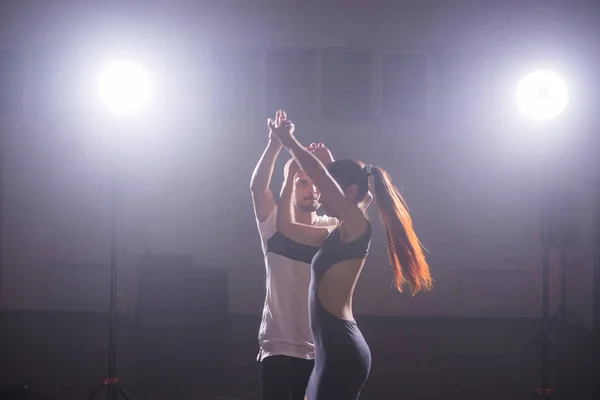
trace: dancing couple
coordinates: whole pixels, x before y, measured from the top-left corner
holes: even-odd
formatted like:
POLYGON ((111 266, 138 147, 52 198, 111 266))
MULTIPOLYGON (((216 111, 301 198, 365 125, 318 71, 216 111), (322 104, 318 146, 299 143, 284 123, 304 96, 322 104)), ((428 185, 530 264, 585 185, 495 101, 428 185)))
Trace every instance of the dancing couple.
POLYGON ((386 172, 381 168, 350 160, 335 160, 323 143, 303 146, 295 136, 295 126, 280 109, 273 120, 268 121, 269 141, 252 175, 251 190, 266 266, 266 295, 259 334, 262 400, 353 400, 358 398, 370 371, 371 361, 370 350, 355 321, 352 310, 353 292, 367 257, 371 240, 371 225, 364 213, 372 199, 369 182, 387 235, 389 261, 393 269, 395 286, 400 292, 407 284, 413 294, 432 288, 432 278, 404 200, 386 172), (284 169, 284 181, 277 206, 269 188, 275 160, 283 147, 291 156, 284 169), (317 207, 322 207, 327 216, 316 216, 317 207))

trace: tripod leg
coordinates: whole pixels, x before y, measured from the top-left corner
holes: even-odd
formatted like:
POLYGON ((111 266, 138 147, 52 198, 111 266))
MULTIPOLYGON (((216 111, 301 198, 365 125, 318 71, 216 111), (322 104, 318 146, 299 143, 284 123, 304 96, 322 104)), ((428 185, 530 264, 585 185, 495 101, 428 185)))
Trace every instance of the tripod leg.
POLYGON ((103 383, 102 381, 86 398, 85 400, 92 400, 95 398, 105 385, 104 381, 103 383))
MULTIPOLYGON (((121 382, 117 382, 116 384, 116 388, 125 400, 131 400, 130 396, 120 383, 121 382)), ((117 396, 115 396, 115 399, 117 399, 117 396)))
POLYGON ((565 314, 575 321, 576 324, 580 326, 583 330, 588 331, 587 327, 585 325, 580 319, 580 318, 575 315, 571 310, 565 307, 563 311, 565 314))

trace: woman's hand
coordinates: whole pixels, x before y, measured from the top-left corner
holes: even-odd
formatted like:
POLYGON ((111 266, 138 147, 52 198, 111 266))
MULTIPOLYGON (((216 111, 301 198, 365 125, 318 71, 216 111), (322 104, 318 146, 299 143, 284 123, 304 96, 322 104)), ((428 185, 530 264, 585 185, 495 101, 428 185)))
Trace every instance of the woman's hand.
POLYGON ((293 180, 295 176, 301 169, 298 163, 295 159, 296 158, 290 158, 285 165, 284 170, 284 177, 286 181, 291 180, 289 181, 293 180))
POLYGON ((314 144, 316 143, 312 143, 307 149, 312 152, 315 157, 320 160, 322 164, 326 166, 335 161, 331 153, 327 147, 322 143, 314 144))

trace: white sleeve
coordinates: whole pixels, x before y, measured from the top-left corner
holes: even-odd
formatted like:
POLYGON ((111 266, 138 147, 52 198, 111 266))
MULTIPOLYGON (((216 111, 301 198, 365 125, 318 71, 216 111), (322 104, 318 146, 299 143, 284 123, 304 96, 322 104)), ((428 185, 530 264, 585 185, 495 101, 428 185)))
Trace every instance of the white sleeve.
POLYGON ((314 223, 315 226, 324 226, 326 227, 331 226, 335 226, 339 223, 337 219, 336 218, 324 215, 325 216, 317 216, 317 217, 314 223))
POLYGON ((269 238, 275 234, 277 230, 276 226, 277 214, 277 205, 274 205, 273 208, 267 218, 263 222, 257 220, 257 224, 259 232, 261 237, 261 241, 263 249, 263 252, 266 248, 266 245, 269 238))

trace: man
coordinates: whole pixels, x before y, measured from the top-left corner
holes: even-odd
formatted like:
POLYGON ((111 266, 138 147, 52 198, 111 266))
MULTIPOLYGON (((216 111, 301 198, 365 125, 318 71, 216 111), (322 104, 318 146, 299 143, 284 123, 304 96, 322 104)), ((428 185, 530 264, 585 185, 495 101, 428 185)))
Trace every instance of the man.
MULTIPOLYGON (((269 141, 252 175, 250 187, 265 260, 266 276, 266 295, 258 338, 260 347, 259 355, 262 395, 263 400, 303 400, 306 388, 314 363, 314 346, 309 324, 308 307, 308 289, 310 281, 310 262, 319 248, 296 242, 282 235, 276 228, 277 207, 272 192, 269 188, 275 161, 282 147, 276 136, 269 129, 269 141)), ((293 203, 296 222, 309 225, 329 226, 338 223, 335 218, 316 216, 318 194, 312 182, 302 170, 295 175, 294 184, 293 203)), ((324 145, 310 145, 315 155, 326 165, 334 159, 324 145)), ((286 120, 285 111, 276 112, 276 120, 286 120)), ((268 126, 272 125, 269 119, 268 126)))

